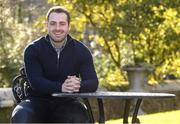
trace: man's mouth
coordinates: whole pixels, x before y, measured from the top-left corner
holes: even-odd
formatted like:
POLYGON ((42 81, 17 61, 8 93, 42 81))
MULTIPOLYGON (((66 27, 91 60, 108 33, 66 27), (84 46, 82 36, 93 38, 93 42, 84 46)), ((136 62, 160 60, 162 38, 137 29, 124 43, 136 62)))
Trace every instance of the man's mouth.
POLYGON ((54 33, 55 36, 61 36, 63 34, 61 33, 54 33))

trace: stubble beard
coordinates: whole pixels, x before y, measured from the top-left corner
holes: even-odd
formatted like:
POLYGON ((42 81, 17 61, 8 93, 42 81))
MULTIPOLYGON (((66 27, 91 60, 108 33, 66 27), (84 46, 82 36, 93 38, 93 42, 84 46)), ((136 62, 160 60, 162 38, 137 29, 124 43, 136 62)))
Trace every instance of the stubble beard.
POLYGON ((62 43, 65 39, 67 36, 68 35, 65 35, 62 40, 56 40, 50 36, 50 38, 53 42, 58 43, 62 43))

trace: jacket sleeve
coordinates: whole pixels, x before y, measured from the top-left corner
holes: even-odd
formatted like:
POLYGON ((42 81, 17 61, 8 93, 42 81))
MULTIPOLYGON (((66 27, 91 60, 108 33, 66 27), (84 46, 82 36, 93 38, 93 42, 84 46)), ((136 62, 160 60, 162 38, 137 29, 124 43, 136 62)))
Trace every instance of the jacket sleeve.
POLYGON ((80 75, 82 82, 81 80, 81 85, 80 92, 95 92, 97 90, 99 82, 98 81, 97 74, 96 74, 93 62, 93 59, 91 54, 90 52, 87 48, 82 52, 80 52, 84 54, 83 55, 81 58, 81 62, 82 60, 80 67, 80 75))
POLYGON ((24 56, 25 70, 31 87, 35 92, 43 94, 52 94, 54 92, 61 92, 61 87, 60 82, 51 81, 45 78, 43 74, 43 71, 42 66, 39 61, 38 54, 37 50, 32 46, 34 45, 31 45, 29 46, 25 49, 24 56))

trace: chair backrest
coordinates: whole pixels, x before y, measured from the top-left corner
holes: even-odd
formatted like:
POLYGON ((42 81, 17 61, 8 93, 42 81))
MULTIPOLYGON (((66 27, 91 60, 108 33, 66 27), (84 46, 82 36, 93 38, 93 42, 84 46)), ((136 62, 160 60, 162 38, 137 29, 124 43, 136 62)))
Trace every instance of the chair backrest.
POLYGON ((23 67, 21 68, 20 69, 20 74, 16 76, 13 80, 12 85, 12 91, 17 103, 18 103, 25 99, 27 95, 26 94, 26 88, 28 87, 27 83, 28 85, 28 81, 26 76, 24 67, 23 67))

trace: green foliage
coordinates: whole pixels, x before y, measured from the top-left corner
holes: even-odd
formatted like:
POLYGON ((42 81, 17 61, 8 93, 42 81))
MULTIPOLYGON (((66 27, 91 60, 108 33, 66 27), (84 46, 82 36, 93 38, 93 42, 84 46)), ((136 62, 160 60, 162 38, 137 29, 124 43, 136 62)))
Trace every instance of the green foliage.
POLYGON ((86 25, 90 25, 88 29, 92 32, 87 36, 92 38, 96 45, 96 48, 92 48, 97 50, 101 47, 100 55, 105 54, 106 55, 102 60, 98 58, 97 63, 106 63, 106 64, 100 64, 96 65, 99 66, 107 67, 106 61, 108 54, 111 59, 109 62, 111 66, 109 70, 111 71, 99 72, 102 77, 99 79, 104 78, 104 83, 108 78, 112 74, 116 75, 116 80, 120 76, 115 74, 117 69, 118 69, 123 78, 124 73, 120 69, 123 65, 144 62, 151 64, 155 66, 155 74, 154 72, 155 79, 159 80, 164 72, 162 69, 167 68, 166 73, 169 73, 172 69, 176 75, 180 69, 176 70, 172 68, 180 67, 179 63, 173 64, 179 56, 180 36, 179 38, 180 28, 180 23, 179 12, 180 0, 166 0, 164 1, 158 0, 111 0, 113 1, 105 0, 50 0, 48 1, 57 5, 62 5, 68 8, 73 16, 72 17, 72 30, 76 32, 75 36, 78 37, 83 38, 84 32, 84 28, 81 28, 86 25), (176 67, 168 66, 170 65, 175 65, 176 67), (83 35, 78 34, 82 33, 83 35), (116 69, 113 67, 116 66, 116 69), (106 72, 106 75, 103 74, 106 72))
MULTIPOLYGON (((180 65, 179 59, 180 55, 179 49, 180 43, 180 20, 179 16, 180 10, 180 0, 103 0, 48 0, 48 2, 54 5, 61 5, 66 7, 71 13, 71 35, 78 39, 79 39, 86 43, 92 50, 95 57, 95 63, 99 78, 103 86, 107 87, 112 86, 112 88, 116 86, 121 87, 125 85, 118 82, 126 81, 125 73, 121 69, 122 65, 133 64, 141 62, 146 62, 155 66, 155 71, 154 75, 156 80, 158 80, 166 74, 171 73, 179 77, 180 65)), ((40 15, 45 14, 43 6, 47 11, 47 7, 42 3, 43 7, 33 7, 33 3, 29 8, 25 5, 30 5, 27 0, 22 1, 16 0, 13 1, 9 0, 4 1, 0 0, 0 10, 2 14, 0 16, 0 80, 0 86, 9 86, 12 78, 17 72, 22 63, 22 56, 23 50, 26 44, 39 35, 46 33, 45 22, 45 16, 40 15), (37 14, 39 17, 32 27, 30 20, 37 18, 37 14), (31 17, 30 12, 33 12, 35 17, 31 17), (42 9, 44 13, 39 13, 42 9)))
POLYGON ((120 71, 111 60, 109 55, 107 55, 96 53, 94 57, 95 58, 94 62, 96 69, 96 70, 100 84, 100 87, 103 87, 109 90, 119 90, 123 91, 127 89, 128 87, 128 83, 126 82, 122 82, 122 80, 124 80, 123 74, 122 76, 120 72, 120 71))
POLYGON ((0 55, 1 53, 0 60, 0 87, 7 87, 11 85, 12 80, 15 75, 17 75, 19 68, 22 64, 22 60, 23 60, 22 56, 23 50, 25 46, 27 41, 29 41, 30 38, 31 40, 31 29, 26 25, 22 23, 19 23, 19 21, 18 17, 14 16, 16 14, 13 7, 11 1, 7 0, 8 1, 0 1, 0 11, 2 12, 0 16, 0 55))

